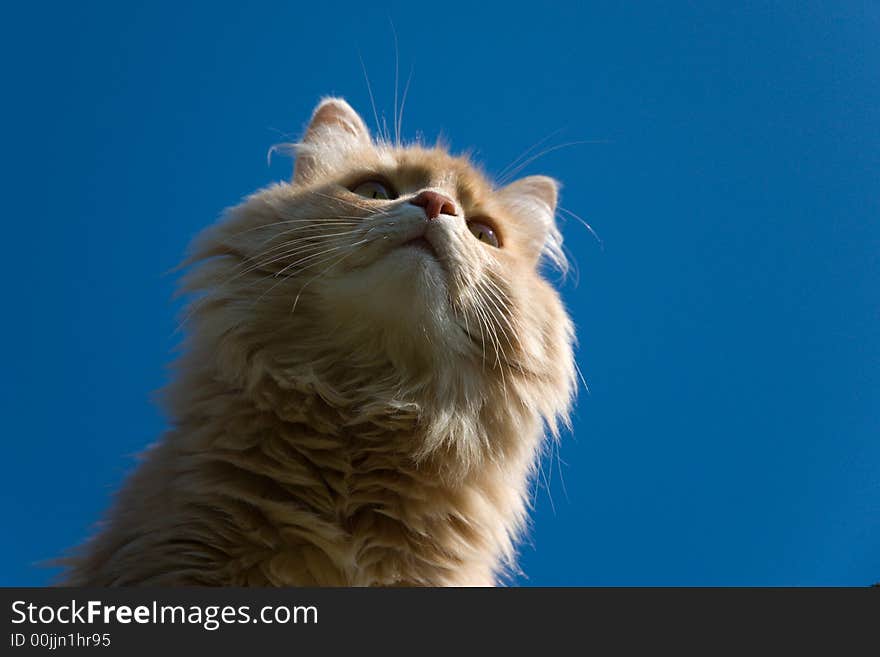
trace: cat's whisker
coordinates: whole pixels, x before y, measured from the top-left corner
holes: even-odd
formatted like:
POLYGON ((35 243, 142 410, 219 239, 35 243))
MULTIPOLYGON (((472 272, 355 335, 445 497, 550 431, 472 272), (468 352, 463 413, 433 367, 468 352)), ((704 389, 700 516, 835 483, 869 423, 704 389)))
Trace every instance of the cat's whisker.
POLYGON ((393 21, 389 15, 389 21, 392 31, 395 57, 394 76, 394 96, 393 109, 394 115, 393 119, 395 134, 395 139, 394 143, 396 147, 400 147, 400 137, 398 121, 398 110, 397 103, 398 99, 399 73, 399 46, 397 33, 393 21))
MULTIPOLYGON (((514 346, 510 336, 513 336, 513 340, 517 342, 518 347, 522 347, 517 331, 513 326, 509 317, 509 307, 505 306, 503 302, 492 289, 487 287, 486 290, 486 299, 493 305, 494 311, 490 308, 487 308, 498 324, 504 323, 508 329, 507 331, 501 330, 501 332, 511 350, 511 357, 515 356, 517 350, 514 346), (505 308, 508 312, 502 311, 499 304, 505 308)), ((526 374, 518 358, 512 363, 510 358, 505 358, 506 362, 515 366, 521 373, 526 374)))
POLYGON ((510 298, 505 291, 501 289, 500 285, 490 277, 488 276, 484 279, 484 283, 489 291, 504 311, 502 316, 514 337, 521 346, 519 338, 519 328, 513 325, 517 322, 515 315, 512 311, 513 304, 510 298))
POLYGON ((493 280, 491 276, 487 276, 484 280, 484 282, 489 288, 495 292, 500 302, 503 302, 505 308, 506 308, 509 312, 512 306, 512 302, 510 298, 507 294, 495 280, 493 280))
MULTIPOLYGON (((240 269, 231 276, 217 284, 218 289, 227 287, 236 280, 248 274, 291 256, 295 256, 297 253, 296 249, 290 251, 276 258, 255 263, 254 265, 246 266, 249 261, 253 261, 266 256, 269 252, 264 252, 243 260, 236 265, 235 269, 240 269), (244 270, 240 268, 244 266, 244 270)), ((178 323, 174 331, 175 334, 179 332, 204 305, 209 302, 210 298, 202 298, 192 302, 186 313, 178 323)), ((360 219, 365 219, 370 220, 370 216, 364 218, 358 217, 360 219)), ((352 225, 360 225, 360 222, 356 222, 352 225)), ((302 250, 303 254, 307 253, 307 250, 302 250)), ((277 223, 288 223, 286 222, 275 222, 277 223)))
MULTIPOLYGON (((368 227, 364 230, 362 227, 364 222, 355 222, 350 225, 359 226, 351 230, 334 233, 324 234, 317 233, 305 235, 300 238, 289 240, 281 244, 264 251, 259 254, 245 259, 238 265, 239 267, 249 262, 255 261, 275 251, 282 250, 295 244, 306 242, 312 242, 318 245, 321 240, 325 240, 332 237, 337 241, 343 237, 360 233, 368 233, 372 229, 368 227)), ((274 239, 281 235, 303 230, 302 228, 297 228, 284 231, 273 237, 269 240, 274 239)), ((261 268, 278 260, 271 260, 260 264, 255 268, 261 268)), ((315 225, 313 230, 318 231, 322 226, 315 225)), ((245 272, 253 271, 254 267, 245 272)), ((291 255, 296 251, 286 254, 291 255)), ((373 218, 368 216, 366 220, 373 218)), ((262 244, 266 244, 265 240, 262 244)))
POLYGON ((561 458, 561 449, 559 440, 553 440, 551 444, 554 446, 550 449, 555 449, 557 468, 558 468, 560 481, 566 502, 570 503, 570 500, 564 478, 563 469, 563 464, 567 465, 561 458))
MULTIPOLYGON (((342 221, 349 217, 339 216, 332 219, 295 219, 285 220, 263 224, 241 231, 229 235, 233 238, 239 237, 255 231, 269 229, 284 225, 296 223, 307 225, 316 225, 314 226, 333 224, 345 224, 356 225, 358 221, 342 221)), ((350 217, 350 219, 360 219, 360 217, 350 217)))
MULTIPOLYGON (((354 243, 341 245, 309 256, 289 265, 280 271, 275 273, 273 277, 278 278, 285 271, 296 265, 301 264, 313 258, 321 256, 325 256, 330 253, 337 252, 341 249, 348 248, 353 252, 356 247, 370 241, 366 239, 354 243)), ((304 267, 299 268, 286 276, 284 276, 258 297, 255 303, 261 300, 279 285, 288 281, 293 277, 316 266, 320 266, 334 256, 329 256, 326 258, 322 258, 304 267)))
MULTIPOLYGON (((238 279, 246 275, 255 271, 264 269, 275 262, 294 256, 298 253, 304 254, 309 252, 308 248, 300 251, 294 250, 281 256, 265 261, 259 262, 243 270, 236 273, 225 280, 218 283, 216 287, 220 289, 226 288, 238 279)), ((192 316, 207 299, 201 299, 195 303, 188 314, 181 322, 181 326, 189 320, 192 316)))
POLYGON ((339 241, 298 247, 275 257, 259 263, 249 269, 248 272, 259 271, 267 276, 276 277, 280 276, 283 270, 291 267, 291 265, 316 257, 331 244, 338 248, 345 245, 344 240, 339 241), (280 270, 274 271, 266 268, 276 263, 283 263, 280 270), (289 261, 294 258, 293 264, 289 261))
POLYGON ((480 301, 477 306, 477 312, 482 318, 488 339, 488 343, 495 355, 495 365, 499 367, 499 353, 496 330, 494 325, 489 316, 486 303, 481 288, 476 287, 480 301))
MULTIPOLYGON (((360 223, 349 225, 336 225, 324 227, 296 227, 275 233, 257 243, 256 247, 265 247, 264 253, 268 253, 280 246, 309 240, 318 241, 326 237, 339 234, 350 234, 360 231, 360 223), (328 231, 339 231, 337 232, 326 232, 328 231)), ((244 261, 248 261, 258 258, 260 254, 247 257, 244 261)))
POLYGON ((324 242, 318 242, 311 245, 299 246, 281 254, 276 254, 272 257, 265 259, 270 253, 265 252, 254 257, 257 258, 265 258, 242 270, 228 281, 230 282, 236 278, 258 270, 264 270, 267 266, 287 259, 291 257, 296 257, 301 254, 309 253, 313 248, 323 248, 329 243, 337 243, 345 240, 340 238, 324 242))
POLYGON ((501 374, 503 380, 503 369, 501 368, 500 355, 501 351, 499 342, 497 336, 497 331, 489 320, 487 312, 487 305, 485 302, 484 293, 478 285, 475 289, 479 296, 481 303, 476 304, 475 308, 482 317, 488 334, 495 353, 496 364, 501 374))
POLYGON ((336 251, 351 245, 347 244, 342 244, 309 255, 294 262, 289 264, 274 274, 276 278, 281 276, 286 272, 294 268, 303 263, 325 254, 336 251))
MULTIPOLYGON (((484 298, 488 303, 485 308, 495 321, 500 332, 510 348, 510 356, 504 356, 504 363, 516 368, 521 374, 526 374, 520 359, 514 357, 518 351, 512 342, 516 342, 518 349, 522 351, 522 345, 519 335, 519 330, 514 326, 515 320, 510 308, 510 299, 492 278, 488 276, 481 281, 483 286, 484 298), (507 330, 503 330, 506 325, 507 330)), ((525 401, 520 398, 521 405, 526 408, 525 401)))
MULTIPOLYGON (((513 333, 513 329, 504 311, 502 311, 501 306, 506 308, 494 291, 486 283, 486 279, 480 283, 483 286, 484 300, 488 302, 486 310, 490 311, 497 324, 500 324, 502 321, 506 323, 508 329, 513 333), (493 307, 487 307, 489 303, 493 307), (496 311, 498 314, 496 317, 496 311)), ((509 337, 506 332, 502 332, 507 337, 509 343, 509 337)), ((514 345, 510 344, 511 350, 514 345)))
MULTIPOLYGON (((502 360, 502 352, 500 340, 498 336, 499 327, 497 318, 488 303, 488 290, 478 285, 476 288, 483 302, 481 305, 481 311, 486 319, 488 325, 490 325, 489 318, 490 314, 496 321, 491 323, 493 344, 495 350, 496 360, 496 364, 501 378, 502 388, 506 403, 508 403, 507 387, 502 360)), ((512 350, 514 349, 507 335, 502 331, 512 350)), ((503 358, 504 363, 508 363, 508 358, 503 358)))
MULTIPOLYGON (((354 247, 350 252, 345 254, 340 258, 332 263, 319 274, 307 281, 300 289, 295 298, 290 313, 294 313, 302 294, 306 287, 315 280, 326 274, 331 269, 348 257, 354 252, 354 247)), ((358 245, 352 245, 356 247, 358 245)))
POLYGON ((260 253, 246 258, 242 260, 242 264, 256 261, 263 257, 272 255, 273 253, 299 245, 307 246, 310 244, 319 244, 333 238, 339 238, 364 232, 363 228, 359 227, 335 233, 328 233, 306 232, 304 235, 301 231, 284 231, 278 234, 278 238, 292 232, 294 235, 280 241, 276 244, 272 245, 275 239, 265 240, 259 244, 266 247, 260 253))
POLYGON ((364 61, 360 51, 358 51, 358 55, 361 65, 369 96, 372 108, 376 129, 377 133, 380 129, 377 110, 374 97, 369 79, 364 61))
POLYGON ((480 332, 480 340, 482 355, 482 368, 485 373, 486 353, 486 341, 483 329, 483 324, 482 319, 478 311, 478 306, 474 306, 474 313, 478 328, 480 332))
MULTIPOLYGON (((242 262, 251 262, 271 253, 278 250, 287 248, 296 244, 309 243, 320 243, 320 241, 335 237, 347 236, 364 232, 362 227, 341 232, 320 234, 301 235, 291 239, 285 240, 275 246, 265 250, 258 255, 247 258, 242 262)), ((260 245, 273 241, 283 235, 299 231, 299 229, 292 229, 294 230, 284 231, 264 242, 260 245)))
POLYGON ((384 133, 384 140, 386 144, 391 144, 392 142, 387 122, 387 119, 383 109, 382 116, 382 122, 384 133))
POLYGON ((513 178, 528 165, 554 151, 573 146, 591 144, 600 144, 609 143, 609 140, 577 140, 560 144, 547 148, 532 156, 522 162, 506 174, 498 179, 498 183, 501 185, 505 184, 513 178))
POLYGON ((538 494, 540 487, 540 480, 536 472, 530 474, 531 485, 530 500, 530 507, 533 511, 537 505, 538 494))
POLYGON ((410 71, 404 88, 398 119, 398 125, 397 129, 399 137, 402 133, 403 115, 411 80, 413 75, 414 67, 411 65, 410 71))
POLYGON ((556 511, 555 505, 553 500, 552 491, 544 469, 543 464, 541 459, 538 460, 538 465, 541 477, 542 477, 551 507, 552 512, 555 517, 556 511))
POLYGON ((521 153, 511 162, 500 171, 497 173, 497 177, 500 181, 509 170, 518 164, 521 160, 527 156, 537 148, 553 137, 562 132, 563 128, 558 128, 533 144, 531 146, 521 153))
MULTIPOLYGON (((486 288, 490 299, 498 312, 501 320, 506 326, 508 330, 502 332, 510 347, 512 353, 525 352, 520 335, 520 329, 514 313, 511 310, 512 303, 509 298, 497 285, 491 278, 484 279, 491 287, 486 288), (516 349, 511 341, 511 337, 516 344, 516 349)), ((517 368, 521 373, 525 375, 526 371, 523 366, 521 357, 514 360, 507 359, 507 362, 517 368)))
MULTIPOLYGON (((463 328, 459 322, 459 326, 473 343, 480 344, 473 334, 472 334, 470 329, 467 310, 463 307, 461 309, 461 318, 465 324, 463 328)), ((457 317, 458 315, 459 304, 450 299, 450 305, 455 311, 457 317)))
POLYGON ((575 359, 574 364, 577 373, 587 393, 587 394, 591 394, 590 388, 576 360, 575 359))
POLYGON ((378 214, 386 216, 391 216, 388 212, 366 203, 360 203, 353 200, 327 194, 315 190, 309 193, 311 193, 333 201, 343 203, 356 208, 368 211, 373 214, 378 214))
MULTIPOLYGON (((580 271, 578 262, 573 252, 563 243, 562 249, 570 268, 574 270, 574 279, 573 283, 574 287, 578 287, 580 280, 580 271)), ((567 278, 564 270, 562 274, 563 279, 567 278)))
POLYGON ((604 250, 604 243, 589 223, 575 213, 560 205, 557 205, 557 209, 580 222, 591 234, 599 244, 600 248, 604 250))

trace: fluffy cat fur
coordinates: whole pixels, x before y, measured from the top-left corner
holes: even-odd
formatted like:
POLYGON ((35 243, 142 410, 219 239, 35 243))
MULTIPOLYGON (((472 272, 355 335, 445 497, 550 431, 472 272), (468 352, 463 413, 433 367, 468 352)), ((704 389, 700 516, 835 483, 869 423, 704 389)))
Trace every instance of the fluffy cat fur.
POLYGON ((452 156, 440 147, 404 146, 372 139, 363 121, 344 100, 327 98, 318 106, 299 144, 292 183, 273 185, 250 196, 197 238, 182 289, 194 296, 187 319, 188 339, 163 399, 172 429, 145 453, 98 532, 68 560, 65 584, 98 586, 153 585, 289 586, 294 585, 495 585, 514 567, 515 545, 526 524, 530 484, 547 435, 554 438, 567 419, 574 390, 573 327, 557 293, 538 272, 542 257, 562 265, 561 237, 554 222, 557 186, 549 177, 531 176, 497 189, 465 159, 452 156), (453 199, 458 213, 427 220, 425 210, 408 202, 427 188, 453 199), (388 199, 365 198, 350 191, 365 178, 393 185, 400 196, 388 199), (502 239, 500 249, 478 240, 467 226, 472 217, 489 223, 502 239))

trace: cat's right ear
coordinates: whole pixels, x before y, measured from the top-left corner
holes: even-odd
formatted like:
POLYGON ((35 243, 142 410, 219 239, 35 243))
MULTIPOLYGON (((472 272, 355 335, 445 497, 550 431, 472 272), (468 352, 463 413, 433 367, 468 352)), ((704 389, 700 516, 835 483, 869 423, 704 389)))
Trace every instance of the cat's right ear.
POLYGON ((295 183, 307 183, 322 175, 330 172, 345 160, 348 155, 371 145, 370 134, 363 120, 347 102, 340 98, 326 98, 318 104, 301 141, 295 145, 296 158, 293 179, 295 183))

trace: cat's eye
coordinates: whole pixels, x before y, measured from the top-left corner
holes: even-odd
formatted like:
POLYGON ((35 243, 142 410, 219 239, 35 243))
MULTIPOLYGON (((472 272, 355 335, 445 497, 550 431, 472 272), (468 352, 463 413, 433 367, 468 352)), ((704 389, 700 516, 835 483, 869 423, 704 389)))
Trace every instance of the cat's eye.
POLYGON ((479 240, 496 248, 500 248, 500 241, 498 236, 494 229, 485 223, 478 221, 471 221, 467 224, 471 233, 479 240))
POLYGON ((354 193, 365 198, 377 200, 388 200, 396 198, 397 195, 391 187, 387 184, 377 180, 367 180, 356 185, 350 190, 354 193))

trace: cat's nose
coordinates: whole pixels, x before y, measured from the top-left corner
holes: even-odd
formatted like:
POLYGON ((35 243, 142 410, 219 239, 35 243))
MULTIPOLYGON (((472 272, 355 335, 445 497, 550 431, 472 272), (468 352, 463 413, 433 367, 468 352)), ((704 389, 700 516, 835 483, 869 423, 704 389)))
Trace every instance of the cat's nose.
POLYGON ((423 208, 427 219, 430 220, 436 219, 440 214, 444 214, 453 216, 457 216, 457 209, 454 201, 448 197, 435 191, 426 190, 421 192, 409 202, 411 204, 423 208))

